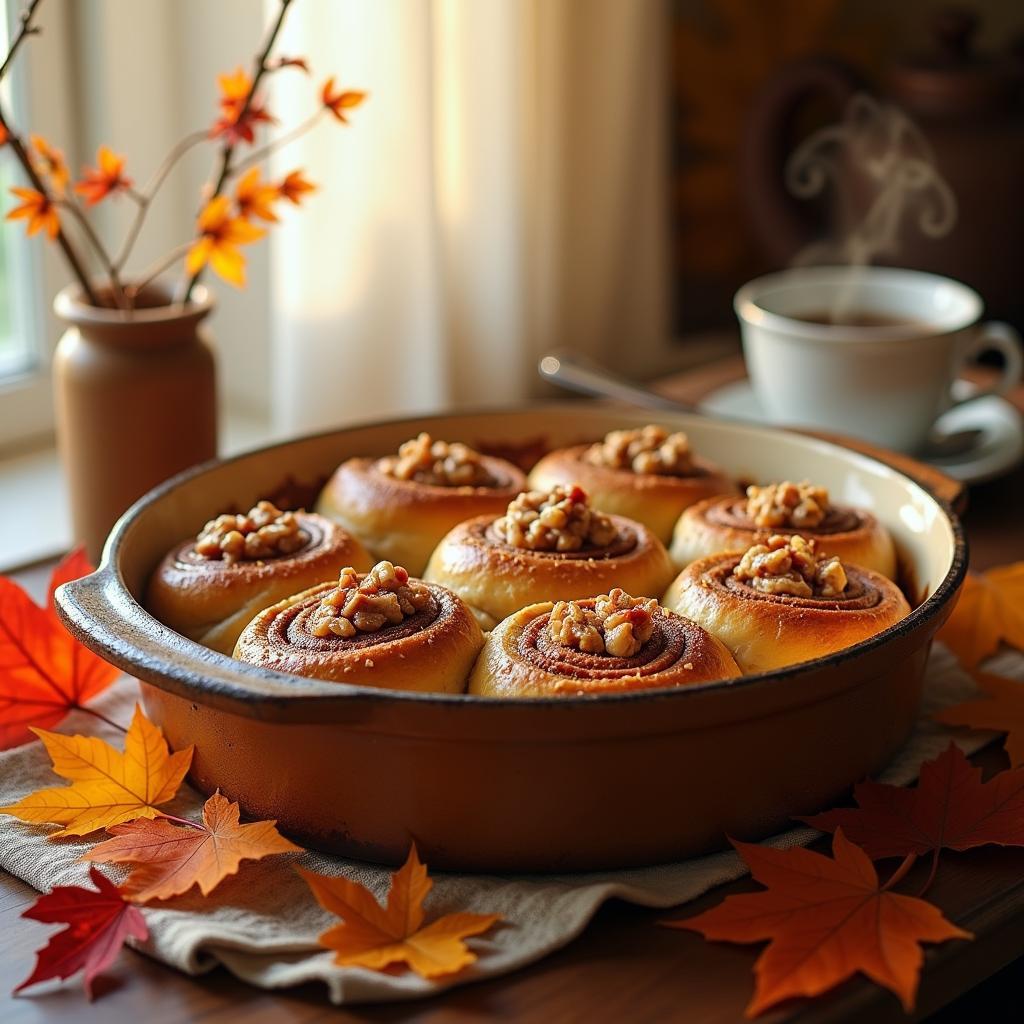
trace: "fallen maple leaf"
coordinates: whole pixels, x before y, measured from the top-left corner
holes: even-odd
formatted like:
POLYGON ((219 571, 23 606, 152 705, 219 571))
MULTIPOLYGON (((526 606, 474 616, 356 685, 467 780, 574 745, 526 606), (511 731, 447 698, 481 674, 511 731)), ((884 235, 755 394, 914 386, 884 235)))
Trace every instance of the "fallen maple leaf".
POLYGON ((120 673, 73 638, 58 621, 53 604, 53 594, 58 585, 93 571, 80 548, 69 555, 53 571, 47 608, 41 608, 33 602, 21 587, 5 577, 0 577, 0 750, 31 740, 30 726, 49 728, 59 723, 72 708, 82 707, 112 683, 120 673))
POLYGON ((193 746, 170 755, 161 729, 150 722, 137 705, 126 737, 124 754, 97 737, 73 736, 33 729, 45 745, 57 774, 73 782, 71 786, 41 789, 0 810, 26 821, 61 824, 67 827, 52 834, 51 838, 82 835, 138 817, 153 818, 161 813, 156 807, 174 797, 191 763, 193 746))
POLYGON ((939 757, 922 765, 918 786, 912 789, 866 781, 854 787, 854 798, 859 807, 837 809, 801 819, 815 828, 831 832, 841 828, 845 836, 862 848, 873 859, 936 852, 943 848, 961 851, 988 844, 1024 846, 1024 769, 999 772, 987 782, 981 782, 981 770, 972 765, 959 747, 952 743, 939 757))
POLYGON ((386 907, 382 907, 372 893, 360 884, 341 877, 331 877, 296 868, 323 908, 343 918, 343 922, 320 935, 319 944, 336 951, 335 962, 340 965, 358 965, 378 970, 402 961, 426 979, 456 972, 477 959, 462 939, 488 931, 501 917, 495 914, 454 913, 446 915, 423 927, 424 913, 422 905, 433 884, 413 845, 404 866, 394 873, 386 907))
POLYGON ((95 977, 115 960, 126 938, 131 937, 141 941, 148 937, 148 930, 141 912, 125 900, 119 890, 97 868, 90 868, 90 878, 97 890, 76 886, 59 886, 41 897, 20 916, 45 923, 66 923, 69 927, 52 935, 46 946, 36 952, 37 960, 32 974, 13 991, 18 992, 39 982, 54 978, 64 979, 84 968, 84 985, 88 998, 92 998, 92 983, 95 977))
POLYGON ((1024 561, 996 568, 981 574, 971 573, 966 577, 956 608, 936 637, 949 647, 965 667, 972 668, 989 655, 995 652, 1002 641, 1024 651, 1024 561))
POLYGON ((755 965, 756 992, 745 1011, 750 1018, 788 998, 821 994, 859 971, 896 994, 908 1014, 913 1009, 923 957, 920 943, 972 937, 946 920, 936 907, 921 899, 894 893, 881 886, 869 857, 836 829, 833 845, 834 859, 803 848, 776 850, 755 844, 733 842, 756 880, 767 887, 765 891, 727 897, 719 906, 688 919, 662 922, 665 926, 697 931, 709 939, 746 943, 771 940, 755 965))
POLYGON ((1024 683, 988 673, 974 672, 971 676, 987 696, 983 698, 969 701, 943 709, 933 716, 936 720, 945 724, 1006 733, 1005 748, 1013 768, 1024 766, 1024 683))
POLYGON ((100 843, 82 858, 101 863, 129 863, 134 867, 120 889, 131 900, 142 903, 157 899, 166 899, 185 892, 197 883, 204 896, 208 895, 224 877, 236 873, 243 858, 257 860, 269 855, 302 850, 277 832, 274 820, 240 824, 239 805, 228 800, 217 791, 203 806, 203 826, 179 827, 164 819, 141 819, 108 828, 115 838, 100 843))

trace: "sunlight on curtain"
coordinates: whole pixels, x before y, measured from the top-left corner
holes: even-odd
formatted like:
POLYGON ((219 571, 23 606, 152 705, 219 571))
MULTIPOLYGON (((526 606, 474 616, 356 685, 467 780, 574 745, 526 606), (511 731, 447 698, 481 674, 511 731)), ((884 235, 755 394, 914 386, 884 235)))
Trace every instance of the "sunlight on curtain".
MULTIPOLYGON (((272 236, 272 405, 278 430, 318 429, 369 417, 521 400, 535 390, 534 363, 544 349, 565 343, 636 371, 655 365, 666 347, 663 29, 662 0, 628 3, 612 0, 336 0, 294 5, 279 52, 309 54, 318 81, 335 70, 346 87, 366 88, 372 95, 347 128, 327 123, 276 158, 276 174, 301 166, 321 187, 306 211, 272 236)), ((275 84, 275 110, 301 109, 311 83, 281 74, 275 84)))

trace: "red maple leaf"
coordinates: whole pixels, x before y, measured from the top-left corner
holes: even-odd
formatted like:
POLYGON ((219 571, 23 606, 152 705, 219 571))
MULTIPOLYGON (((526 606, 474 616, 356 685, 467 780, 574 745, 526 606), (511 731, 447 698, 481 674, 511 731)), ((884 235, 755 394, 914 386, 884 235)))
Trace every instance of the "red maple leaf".
POLYGON ((22 588, 6 577, 0 577, 0 750, 32 740, 30 726, 49 729, 61 721, 71 708, 81 707, 111 684, 119 671, 87 649, 71 636, 60 623, 53 604, 53 594, 58 585, 93 571, 81 549, 73 552, 55 568, 51 578, 49 599, 45 609, 36 605, 22 588))
POLYGON ((1002 771, 986 782, 981 782, 981 770, 970 763, 959 747, 952 743, 938 758, 922 765, 919 783, 914 789, 866 781, 853 788, 857 808, 840 808, 802 819, 814 828, 832 832, 840 828, 849 839, 863 848, 872 859, 936 853, 943 848, 961 851, 988 844, 1011 846, 1024 846, 1024 768, 1002 771))
POLYGON ((90 871, 90 878, 96 889, 74 886, 59 886, 38 898, 21 916, 45 923, 66 923, 69 927, 52 935, 46 946, 36 952, 37 960, 32 974, 13 991, 18 992, 39 982, 54 978, 64 979, 84 969, 84 985, 88 998, 92 998, 92 984, 95 977, 115 960, 127 937, 142 941, 148 937, 148 929, 140 911, 125 900, 119 890, 94 866, 90 871))

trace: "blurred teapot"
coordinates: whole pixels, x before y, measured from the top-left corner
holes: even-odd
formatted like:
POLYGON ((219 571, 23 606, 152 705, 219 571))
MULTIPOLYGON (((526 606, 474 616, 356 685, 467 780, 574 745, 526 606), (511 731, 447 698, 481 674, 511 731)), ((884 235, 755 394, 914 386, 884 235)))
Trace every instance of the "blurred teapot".
MULTIPOLYGON (((982 294, 992 315, 1024 324, 1024 298, 1019 269, 1024 260, 1024 121, 1019 70, 1010 63, 975 54, 971 45, 978 18, 967 11, 945 10, 935 18, 930 52, 895 63, 885 76, 886 92, 880 99, 906 114, 931 146, 938 172, 951 187, 959 210, 954 227, 939 239, 905 225, 897 248, 881 254, 876 261, 939 273, 966 282, 982 294)), ((799 143, 797 127, 808 112, 827 104, 840 112, 854 94, 867 88, 863 78, 851 68, 835 60, 812 58, 788 65, 766 84, 750 110, 741 159, 741 179, 755 234, 771 264, 786 265, 805 247, 827 235, 841 233, 859 216, 866 216, 870 200, 861 171, 854 166, 841 167, 829 202, 797 199, 786 187, 786 164, 799 143)))

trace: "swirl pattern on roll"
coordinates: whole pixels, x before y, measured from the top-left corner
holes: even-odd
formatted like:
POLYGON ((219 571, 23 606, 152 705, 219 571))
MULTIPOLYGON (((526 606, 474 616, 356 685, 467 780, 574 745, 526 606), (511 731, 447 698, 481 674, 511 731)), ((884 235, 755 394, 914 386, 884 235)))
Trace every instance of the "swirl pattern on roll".
MULTIPOLYGON (((739 669, 724 645, 696 624, 660 607, 651 619, 653 630, 636 652, 628 656, 586 652, 557 642, 548 631, 554 604, 543 602, 522 609, 502 621, 488 637, 470 678, 470 692, 492 697, 555 697, 627 692, 636 690, 673 688, 739 676, 739 669)), ((595 598, 575 602, 582 607, 594 608, 595 598)))
POLYGON ((323 583, 286 599, 260 613, 242 630, 233 655, 242 661, 270 669, 323 680, 392 689, 432 692, 459 692, 464 690, 469 670, 483 642, 482 632, 469 609, 457 596, 442 586, 415 581, 416 586, 430 591, 426 607, 404 617, 402 621, 348 636, 316 632, 314 618, 323 600, 336 590, 335 582, 323 583))

